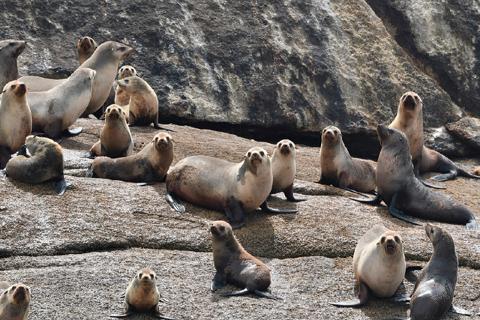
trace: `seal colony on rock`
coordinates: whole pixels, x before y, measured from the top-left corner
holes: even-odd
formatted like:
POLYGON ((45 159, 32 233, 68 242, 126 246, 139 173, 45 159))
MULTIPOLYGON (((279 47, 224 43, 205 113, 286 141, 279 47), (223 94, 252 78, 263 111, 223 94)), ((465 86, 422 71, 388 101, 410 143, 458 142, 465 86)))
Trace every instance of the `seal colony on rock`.
POLYGON ((238 163, 233 163, 225 160, 207 156, 192 156, 185 158, 172 167, 167 174, 166 182, 167 194, 166 198, 169 204, 178 212, 185 212, 185 207, 177 201, 176 197, 197 205, 214 210, 223 211, 234 228, 239 228, 245 224, 246 214, 261 207, 263 211, 274 213, 296 213, 298 210, 273 209, 268 207, 266 200, 272 189, 273 178, 270 160, 266 151, 258 146, 248 150, 242 162, 238 163))
POLYGON ((76 45, 79 63, 80 65, 84 63, 88 58, 90 58, 98 46, 94 39, 88 36, 83 36, 85 37, 82 37, 78 40, 76 45))
MULTIPOLYGON (((116 104, 123 107, 128 105, 130 101, 130 95, 126 90, 126 89, 121 87, 117 85, 115 91, 115 104, 116 104)), ((137 74, 136 70, 133 66, 127 65, 125 65, 120 68, 118 72, 117 79, 121 80, 125 78, 133 76, 137 76, 137 74)), ((123 110, 128 110, 128 108, 127 108, 123 110)))
POLYGON ((440 193, 427 188, 415 177, 407 138, 401 131, 381 125, 378 125, 377 131, 382 148, 378 159, 376 181, 378 193, 374 200, 354 199, 355 200, 372 204, 379 204, 382 200, 387 204, 390 214, 395 217, 414 224, 419 224, 416 220, 410 217, 414 217, 448 223, 465 225, 469 229, 478 229, 474 214, 469 209, 462 205, 455 202, 446 196, 440 193))
POLYGON ((0 285, 0 319, 5 320, 27 320, 29 315, 30 307, 30 303, 31 297, 30 288, 20 283, 7 287, 3 287, 3 282, 1 287, 0 285))
POLYGON ((18 57, 24 50, 26 46, 26 42, 17 40, 1 40, 0 43, 0 88, 2 88, 9 82, 18 79, 18 70, 17 61, 18 57))
POLYGON ((228 284, 232 284, 243 289, 241 290, 223 294, 225 296, 238 296, 252 293, 258 296, 273 299, 279 299, 267 291, 271 283, 271 277, 270 270, 264 263, 247 252, 238 241, 233 233, 232 227, 227 222, 221 221, 216 221, 211 224, 210 231, 212 235, 213 258, 216 271, 214 278, 211 285, 211 290, 215 291, 224 287, 228 284))

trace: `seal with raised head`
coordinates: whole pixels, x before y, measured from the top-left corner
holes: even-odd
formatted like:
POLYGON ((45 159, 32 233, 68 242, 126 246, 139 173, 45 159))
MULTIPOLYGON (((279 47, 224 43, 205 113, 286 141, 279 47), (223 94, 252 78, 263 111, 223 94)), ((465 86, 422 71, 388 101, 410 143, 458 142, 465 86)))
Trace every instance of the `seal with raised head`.
POLYGON ((134 145, 131 133, 125 118, 127 116, 120 106, 112 105, 106 109, 105 116, 105 123, 100 133, 100 140, 93 145, 88 154, 88 157, 93 158, 99 156, 106 156, 112 158, 125 157, 132 154, 134 145))
MULTIPOLYGON (((119 105, 120 106, 125 106, 129 104, 130 100, 130 95, 126 90, 126 89, 121 87, 121 86, 116 85, 115 94, 115 104, 119 105)), ((117 77, 118 80, 121 80, 125 78, 133 76, 137 76, 137 74, 136 69, 132 66, 128 65, 124 65, 119 69, 117 77)))
POLYGON ((111 315, 111 317, 118 318, 127 318, 137 313, 141 313, 148 314, 157 319, 174 320, 171 318, 161 315, 159 308, 160 294, 156 284, 157 277, 154 271, 149 268, 144 268, 138 272, 134 278, 130 282, 126 290, 125 297, 125 313, 118 315, 111 315))
POLYGON ((357 307, 366 304, 371 294, 380 298, 392 298, 395 294, 400 286, 405 276, 406 268, 406 264, 402 240, 399 233, 388 229, 381 225, 376 225, 369 230, 362 236, 358 242, 354 252, 353 263, 353 268, 355 276, 355 290, 356 298, 350 301, 330 303, 333 305, 341 307, 357 307))
POLYGON ((378 159, 376 181, 378 194, 373 200, 359 199, 354 199, 365 203, 378 204, 383 200, 387 204, 390 214, 395 217, 414 224, 419 224, 416 220, 410 217, 414 217, 448 223, 466 225, 467 228, 474 229, 478 228, 474 214, 466 207, 453 201, 453 200, 439 192, 436 192, 424 186, 415 176, 408 144, 407 137, 400 131, 396 129, 387 127, 383 125, 379 125, 377 131, 382 148, 378 159))
POLYGON ((24 51, 26 45, 26 41, 12 40, 1 40, 0 43, 0 88, 2 88, 9 82, 18 79, 18 72, 17 59, 20 54, 24 51))
POLYGON ((80 65, 84 63, 87 59, 91 57, 91 56, 98 46, 94 39, 88 36, 83 36, 78 40, 76 45, 78 56, 79 63, 80 65))
POLYGON ((230 225, 224 221, 216 221, 211 224, 210 229, 212 236, 213 258, 216 271, 214 278, 211 285, 211 290, 215 291, 224 287, 228 284, 231 284, 243 288, 241 290, 223 294, 225 296, 237 296, 252 293, 258 296, 273 299, 279 299, 267 291, 271 283, 271 273, 269 268, 261 261, 246 251, 236 238, 230 225))
POLYGON ((39 92, 28 92, 27 97, 32 115, 33 132, 44 132, 48 137, 57 138, 64 133, 75 135, 79 134, 82 130, 82 128, 69 129, 82 114, 86 109, 91 99, 94 81, 96 73, 94 70, 87 68, 78 68, 68 79, 57 86, 47 91, 39 92))
POLYGON ((0 169, 4 168, 12 153, 17 152, 25 142, 25 138, 32 133, 32 117, 26 96, 26 85, 16 80, 8 83, 3 88, 0 106, 0 169))
POLYGON ((344 189, 352 189, 361 192, 374 192, 376 186, 375 182, 376 170, 374 161, 360 159, 351 157, 343 141, 340 129, 334 126, 328 126, 322 130, 322 140, 320 150, 320 158, 321 174, 320 183, 330 185, 344 189))
POLYGON ((185 207, 176 200, 176 196, 196 205, 219 211, 223 211, 234 228, 239 228, 245 224, 246 214, 261 207, 263 211, 274 213, 296 213, 298 210, 278 209, 273 209, 268 206, 266 201, 272 189, 273 178, 270 159, 266 151, 258 146, 248 150, 242 162, 238 163, 233 163, 225 160, 207 156, 192 156, 185 158, 180 161, 168 171, 166 181, 167 194, 166 198, 169 204, 178 212, 185 212, 185 207))
POLYGON ((30 309, 30 303, 31 297, 30 288, 23 284, 19 283, 8 287, 1 287, 0 290, 1 293, 0 298, 0 319, 5 320, 27 320, 30 309))
POLYGON ((173 160, 173 140, 169 133, 160 132, 156 134, 152 141, 145 146, 139 153, 125 157, 114 159, 107 157, 96 157, 89 170, 89 176, 110 179, 137 182, 143 182, 164 181, 168 170, 173 160))
POLYGON ((304 201, 304 199, 295 199, 293 192, 293 185, 296 174, 296 146, 291 140, 285 139, 277 143, 272 154, 271 161, 273 180, 272 189, 271 194, 283 192, 288 201, 295 202, 304 201))
POLYGON ((64 178, 63 169, 63 154, 61 146, 54 141, 48 138, 30 135, 26 138, 25 145, 21 147, 16 156, 11 159, 6 166, 6 175, 11 179, 30 184, 38 184, 50 181, 54 182, 55 191, 60 195, 64 193, 68 185, 64 178))

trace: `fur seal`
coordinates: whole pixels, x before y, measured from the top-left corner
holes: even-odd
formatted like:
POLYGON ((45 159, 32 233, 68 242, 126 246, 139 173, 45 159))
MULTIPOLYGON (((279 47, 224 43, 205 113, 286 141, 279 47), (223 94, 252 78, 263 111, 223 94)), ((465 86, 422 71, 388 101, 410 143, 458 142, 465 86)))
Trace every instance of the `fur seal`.
POLYGON ((86 68, 78 68, 70 77, 57 86, 47 91, 39 92, 32 92, 28 93, 27 97, 32 114, 33 132, 44 132, 48 137, 55 138, 59 137, 64 132, 74 135, 78 134, 82 131, 82 127, 70 130, 68 128, 80 117, 87 107, 91 99, 94 81, 96 73, 94 70, 86 68))
POLYGON ((149 268, 144 268, 138 272, 136 276, 131 280, 126 290, 125 297, 125 310, 124 314, 116 315, 111 315, 111 317, 118 318, 127 318, 136 313, 146 313, 151 315, 157 319, 174 320, 172 319, 161 315, 159 308, 160 296, 156 283, 157 276, 154 271, 149 268))
POLYGON ((94 39, 88 36, 83 36, 78 40, 76 45, 78 56, 79 63, 80 65, 84 63, 87 59, 91 57, 91 56, 98 46, 94 39))
POLYGON ((340 129, 334 126, 328 126, 322 130, 322 140, 320 149, 321 173, 320 183, 330 185, 344 189, 352 189, 357 191, 370 193, 375 191, 376 184, 375 182, 376 170, 374 161, 360 159, 351 157, 343 141, 340 129))
POLYGON ((130 130, 125 118, 126 116, 125 112, 118 105, 111 105, 106 109, 105 116, 105 123, 100 134, 100 140, 93 145, 89 152, 88 157, 92 158, 98 156, 105 156, 113 158, 124 157, 128 156, 132 154, 134 145, 130 130))
POLYGON ((296 213, 298 210, 285 210, 268 208, 266 200, 272 189, 273 178, 270 160, 266 151, 258 146, 248 150, 242 162, 238 163, 233 163, 225 160, 207 156, 191 156, 183 159, 169 169, 166 180, 167 196, 167 202, 178 212, 185 212, 185 207, 176 200, 176 196, 193 204, 216 210, 223 211, 234 228, 239 228, 245 224, 246 213, 255 210, 260 206, 263 211, 275 213, 296 213))
POLYGON ((237 296, 252 293, 258 296, 273 299, 280 299, 272 295, 267 291, 271 283, 271 277, 270 270, 264 263, 247 252, 235 237, 231 225, 224 221, 216 221, 211 224, 210 229, 212 236, 212 241, 214 265, 216 270, 211 286, 212 292, 225 287, 228 283, 244 289, 224 294, 224 296, 237 296))
POLYGON ((19 55, 23 52, 26 46, 26 42, 17 40, 1 40, 0 43, 0 88, 2 88, 9 82, 18 79, 18 72, 17 59, 19 55))
POLYGON ((146 81, 137 76, 131 76, 123 79, 117 80, 116 84, 119 85, 117 89, 124 90, 130 97, 128 105, 126 108, 128 115, 128 121, 131 126, 139 125, 140 126, 149 125, 153 122, 155 128, 159 128, 158 121, 158 99, 156 93, 146 81))
POLYGON ((50 181, 54 182, 55 191, 62 196, 68 186, 64 178, 63 171, 63 155, 61 146, 54 141, 48 138, 30 135, 26 138, 25 145, 21 147, 16 156, 9 160, 6 166, 6 175, 12 179, 31 184, 38 184, 50 181))
POLYGON ((27 320, 28 318, 31 297, 30 288, 23 284, 19 283, 6 288, 0 288, 3 291, 0 296, 0 319, 9 320, 27 320))
POLYGON ((380 298, 390 298, 394 296, 401 284, 405 276, 406 268, 406 264, 402 240, 399 233, 388 229, 381 225, 376 225, 369 230, 360 238, 355 249, 353 259, 353 268, 355 276, 355 287, 356 299, 350 301, 330 303, 333 305, 341 307, 357 307, 366 304, 371 293, 380 298))
POLYGON ((173 140, 169 133, 160 132, 156 134, 152 141, 148 144, 137 154, 116 159, 112 159, 107 157, 97 157, 93 162, 89 171, 89 175, 93 177, 112 179, 135 182, 143 182, 164 181, 167 172, 173 160, 173 140))
POLYGON ((26 96, 26 85, 16 80, 8 83, 3 88, 0 106, 0 169, 4 168, 12 153, 17 152, 25 142, 25 138, 32 133, 32 117, 26 96))
MULTIPOLYGON (((123 88, 117 85, 116 84, 115 95, 115 104, 119 105, 120 106, 125 106, 129 104, 130 100, 130 94, 123 88)), ((120 68, 118 72, 117 79, 121 80, 125 78, 133 76, 137 76, 137 74, 136 70, 133 66, 127 65, 125 65, 120 68)))
MULTIPOLYGON (((424 146, 423 115, 423 103, 419 95, 414 92, 410 91, 403 94, 399 102, 396 117, 389 126, 403 132, 407 136, 415 172, 416 177, 423 173, 430 172, 439 172, 443 174, 432 177, 433 180, 440 181, 444 181, 454 179, 458 176, 480 179, 480 176, 474 175, 457 166, 455 163, 440 153, 424 146)), ((433 186, 427 183, 426 186, 433 186)))
POLYGON ((383 125, 378 125, 377 131, 382 148, 378 159, 376 181, 378 193, 374 200, 354 199, 363 202, 373 204, 378 204, 383 200, 387 205, 391 215, 398 218, 411 223, 418 224, 416 220, 410 217, 418 217, 418 218, 438 221, 448 223, 465 225, 469 229, 474 229, 478 228, 474 215, 469 209, 462 205, 455 202, 446 196, 440 193, 427 188, 415 177, 407 137, 400 131, 396 129, 387 127, 383 125))
POLYGON ((278 142, 275 147, 271 158, 272 173, 273 175, 272 194, 280 192, 284 193, 288 201, 295 202, 303 201, 306 199, 295 199, 293 192, 293 185, 296 173, 296 146, 291 140, 285 139, 278 142))
POLYGON ((474 170, 474 174, 476 175, 480 175, 480 165, 478 168, 477 166, 474 170))

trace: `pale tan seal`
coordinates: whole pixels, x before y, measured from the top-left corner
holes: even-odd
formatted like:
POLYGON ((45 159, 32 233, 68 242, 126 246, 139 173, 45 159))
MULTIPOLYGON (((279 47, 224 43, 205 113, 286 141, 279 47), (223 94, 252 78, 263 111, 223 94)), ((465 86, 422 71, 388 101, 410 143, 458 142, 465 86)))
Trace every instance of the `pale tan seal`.
POLYGON ((100 134, 100 140, 93 145, 89 152, 88 157, 92 158, 98 156, 107 156, 111 158, 125 157, 132 154, 134 145, 130 130, 126 121, 124 111, 118 105, 111 105, 106 109, 105 116, 105 123, 100 134))
POLYGON ((211 224, 210 230, 212 237, 213 260, 216 271, 214 278, 211 285, 211 290, 214 291, 225 287, 227 283, 243 288, 241 290, 224 294, 224 296, 237 296, 252 293, 258 296, 273 299, 279 299, 267 291, 271 283, 271 271, 263 262, 256 258, 246 251, 236 238, 231 227, 227 222, 221 221, 216 221, 211 224))
POLYGON ((173 160, 173 142, 172 137, 167 133, 161 132, 156 134, 152 141, 145 146, 139 153, 126 157, 116 159, 112 159, 107 157, 96 157, 92 164, 88 176, 102 178, 136 182, 145 182, 164 181, 168 170, 173 160))
POLYGON ((118 318, 127 318, 137 313, 148 314, 158 319, 173 320, 172 319, 161 315, 159 308, 160 294, 156 284, 157 277, 154 271, 149 268, 141 269, 130 282, 125 293, 125 313, 118 315, 111 315, 111 317, 118 318))
POLYGON ((376 185, 375 181, 376 173, 376 162, 352 157, 348 151, 343 141, 340 129, 334 126, 328 126, 322 130, 322 138, 320 150, 320 158, 321 174, 320 183, 330 185, 344 189, 352 189, 357 191, 370 193, 375 191, 376 185))
POLYGON ((178 212, 185 212, 185 207, 176 200, 176 196, 193 204, 216 210, 223 211, 234 228, 239 228, 245 224, 246 214, 261 207, 263 211, 278 213, 294 213, 298 210, 283 210, 269 208, 266 201, 272 189, 273 179, 270 159, 266 151, 259 147, 253 147, 245 155, 244 160, 238 163, 234 163, 221 159, 205 156, 190 156, 180 161, 168 171, 166 181, 167 194, 166 198, 170 205, 178 212))
POLYGON ((473 172, 475 175, 480 175, 480 166, 478 167, 476 167, 473 172))
POLYGON ((273 180, 272 189, 271 194, 283 192, 288 201, 295 202, 304 201, 304 199, 295 199, 293 192, 293 185, 296 174, 296 146, 291 140, 283 139, 277 143, 272 154, 271 161, 273 180))
MULTIPOLYGON (((125 106, 129 104, 130 100, 130 95, 126 90, 126 89, 121 87, 121 86, 116 85, 115 94, 115 104, 119 105, 120 106, 125 106)), ((133 66, 127 65, 125 65, 120 68, 118 72, 117 79, 121 80, 125 78, 133 76, 137 76, 137 74, 136 70, 133 66)))
POLYGON ((88 36, 83 36, 78 40, 76 45, 79 63, 80 65, 84 63, 87 59, 91 57, 91 56, 98 46, 98 45, 94 39, 88 36))
POLYGON ((85 111, 91 99, 96 72, 94 70, 86 68, 78 68, 70 77, 57 86, 47 91, 39 92, 29 92, 27 96, 32 115, 33 132, 44 132, 48 137, 55 138, 61 136, 65 131, 73 135, 81 133, 82 129, 78 128, 70 130, 68 129, 85 111))
POLYGON ((63 154, 61 146, 54 141, 48 138, 30 135, 26 138, 25 145, 18 151, 17 156, 13 157, 6 165, 6 175, 11 179, 30 184, 40 184, 48 181, 52 181, 57 194, 62 195, 65 191, 68 185, 64 178, 63 169, 63 154))
POLYGON ((19 55, 23 52, 26 46, 26 42, 17 40, 1 40, 0 43, 0 88, 2 88, 9 82, 18 79, 18 72, 17 59, 19 55))
POLYGON ((6 288, 0 288, 0 319, 5 320, 27 320, 29 315, 30 307, 31 295, 30 288, 23 284, 19 283, 13 285, 6 288))
POLYGON ((381 225, 376 225, 366 232, 359 240, 355 249, 353 259, 353 268, 355 276, 355 289, 356 299, 350 301, 330 303, 333 305, 341 307, 354 307, 366 304, 371 294, 380 298, 390 298, 394 296, 401 284, 405 276, 406 268, 406 264, 402 239, 399 233, 388 229, 381 225))

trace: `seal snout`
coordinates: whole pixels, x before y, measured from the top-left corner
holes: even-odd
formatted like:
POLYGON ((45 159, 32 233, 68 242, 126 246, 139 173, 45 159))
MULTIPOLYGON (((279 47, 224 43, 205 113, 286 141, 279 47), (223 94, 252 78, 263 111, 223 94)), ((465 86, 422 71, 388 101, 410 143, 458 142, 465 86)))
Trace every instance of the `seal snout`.
POLYGON ((24 303, 24 302, 29 300, 30 296, 30 289, 26 286, 22 284, 18 284, 11 287, 10 292, 12 292, 13 297, 14 301, 18 304, 24 303))
POLYGON ((26 86, 24 83, 20 82, 16 83, 18 84, 12 86, 12 88, 17 96, 21 97, 25 95, 26 91, 27 91, 26 86))
POLYGON ((416 103, 415 98, 413 95, 414 94, 406 94, 404 98, 404 99, 403 103, 406 108, 413 109, 416 107, 416 103))

